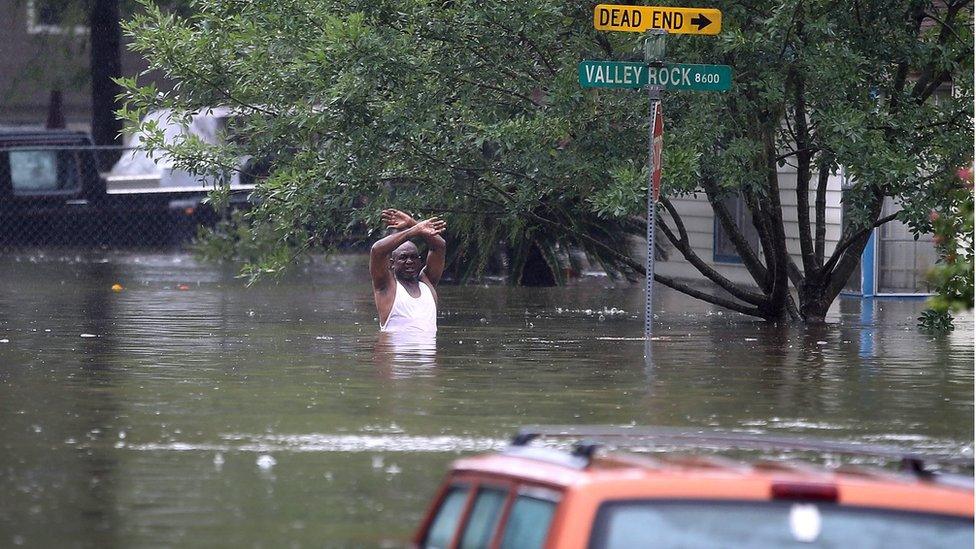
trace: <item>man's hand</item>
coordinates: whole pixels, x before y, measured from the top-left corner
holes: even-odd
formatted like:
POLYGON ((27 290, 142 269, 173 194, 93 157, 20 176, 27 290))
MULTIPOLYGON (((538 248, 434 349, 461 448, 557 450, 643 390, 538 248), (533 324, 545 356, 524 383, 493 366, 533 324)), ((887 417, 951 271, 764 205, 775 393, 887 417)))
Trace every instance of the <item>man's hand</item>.
POLYGON ((437 217, 433 217, 416 224, 413 229, 416 235, 426 238, 433 237, 441 234, 446 228, 446 222, 437 217))
POLYGON ((417 221, 415 220, 408 214, 399 210, 393 209, 386 209, 382 211, 381 216, 382 221, 390 228, 400 231, 408 229, 416 225, 417 221))

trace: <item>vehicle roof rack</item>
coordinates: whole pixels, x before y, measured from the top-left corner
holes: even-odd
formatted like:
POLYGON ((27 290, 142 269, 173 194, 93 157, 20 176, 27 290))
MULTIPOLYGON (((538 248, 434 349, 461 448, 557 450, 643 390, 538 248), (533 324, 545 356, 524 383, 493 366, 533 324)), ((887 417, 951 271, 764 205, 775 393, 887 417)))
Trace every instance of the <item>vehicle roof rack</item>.
POLYGON ((920 477, 930 477, 934 474, 925 468, 927 463, 973 468, 973 460, 956 456, 944 456, 914 452, 892 446, 823 440, 798 436, 783 436, 697 428, 682 428, 647 426, 607 426, 532 425, 522 427, 512 439, 512 446, 525 446, 538 438, 568 438, 585 439, 574 450, 574 455, 592 457, 595 449, 601 442, 618 446, 635 445, 640 442, 667 446, 706 447, 749 450, 782 451, 809 451, 879 458, 893 462, 899 462, 902 470, 920 477))

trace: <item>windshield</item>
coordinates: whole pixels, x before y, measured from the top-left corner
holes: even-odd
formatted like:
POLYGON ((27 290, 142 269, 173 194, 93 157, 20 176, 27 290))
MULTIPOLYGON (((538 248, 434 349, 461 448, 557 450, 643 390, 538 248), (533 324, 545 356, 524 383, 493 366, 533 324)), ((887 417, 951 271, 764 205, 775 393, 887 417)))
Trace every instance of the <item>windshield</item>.
POLYGON ((634 501, 604 503, 598 514, 590 544, 592 548, 612 549, 632 547, 720 547, 726 548, 837 547, 909 547, 913 548, 958 547, 974 547, 973 520, 927 514, 851 508, 837 505, 791 502, 634 501))

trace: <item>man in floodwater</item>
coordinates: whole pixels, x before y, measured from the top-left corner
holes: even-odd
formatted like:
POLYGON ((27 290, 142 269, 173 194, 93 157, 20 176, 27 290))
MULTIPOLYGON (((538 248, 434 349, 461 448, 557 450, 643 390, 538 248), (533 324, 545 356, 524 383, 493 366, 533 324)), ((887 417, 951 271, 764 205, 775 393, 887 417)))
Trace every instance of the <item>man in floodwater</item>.
POLYGON ((441 235, 447 224, 437 217, 418 222, 404 212, 393 209, 387 209, 382 212, 382 218, 386 225, 397 231, 375 242, 370 251, 370 272, 375 303, 378 311, 381 332, 400 333, 436 333, 436 306, 437 298, 435 287, 439 282, 445 266, 446 244, 441 235), (422 260, 418 248, 410 239, 423 238, 428 248, 426 266, 422 260))

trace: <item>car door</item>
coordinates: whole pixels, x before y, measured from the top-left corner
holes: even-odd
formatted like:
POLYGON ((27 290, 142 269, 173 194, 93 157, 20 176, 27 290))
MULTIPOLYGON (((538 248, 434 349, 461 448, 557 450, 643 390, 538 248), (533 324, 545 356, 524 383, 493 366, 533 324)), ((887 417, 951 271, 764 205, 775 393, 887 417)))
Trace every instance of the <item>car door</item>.
POLYGON ((9 146, 0 150, 0 199, 3 203, 4 223, 2 229, 5 239, 30 243, 46 242, 58 236, 69 236, 74 234, 72 229, 89 204, 88 198, 85 194, 85 159, 82 148, 61 143, 55 144, 9 146))
POLYGON ((457 548, 462 549, 540 549, 544 546, 555 511, 561 497, 559 491, 541 487, 496 479, 462 478, 454 479, 443 491, 419 545, 424 548, 437 549, 457 548))

